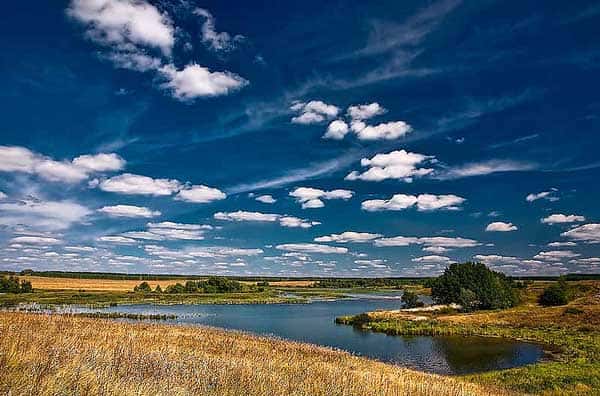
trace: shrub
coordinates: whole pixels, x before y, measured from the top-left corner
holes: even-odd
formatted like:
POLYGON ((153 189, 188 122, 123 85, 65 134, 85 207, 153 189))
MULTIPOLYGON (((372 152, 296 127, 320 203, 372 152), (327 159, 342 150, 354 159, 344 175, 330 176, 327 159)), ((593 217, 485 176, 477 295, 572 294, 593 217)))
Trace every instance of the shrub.
POLYGON ((423 305, 418 299, 418 295, 413 292, 406 290, 405 290, 402 295, 401 300, 404 304, 405 309, 406 308, 413 308, 418 307, 423 305))
POLYGON ((519 295, 513 281, 501 273, 490 270, 484 264, 468 262, 461 264, 456 263, 450 265, 443 274, 431 282, 432 296, 435 302, 441 304, 459 303, 469 310, 486 309, 501 309, 515 306, 519 301, 519 295))
POLYGON ((143 282, 138 285, 134 287, 134 292, 146 293, 150 293, 152 290, 150 286, 147 282, 143 282))
POLYGON ((4 276, 0 278, 0 292, 5 293, 32 293, 33 289, 31 284, 28 280, 23 280, 19 281, 19 278, 13 275, 6 277, 4 276))
POLYGON ((545 306, 555 306, 566 305, 570 300, 570 295, 567 284, 563 279, 559 279, 557 283, 553 284, 546 288, 540 296, 538 300, 539 304, 545 306))

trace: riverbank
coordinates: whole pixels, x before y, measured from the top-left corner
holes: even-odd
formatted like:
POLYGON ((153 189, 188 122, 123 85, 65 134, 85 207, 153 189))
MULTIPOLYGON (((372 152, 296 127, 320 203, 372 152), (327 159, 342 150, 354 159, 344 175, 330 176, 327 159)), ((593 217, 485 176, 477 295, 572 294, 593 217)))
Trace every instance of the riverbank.
POLYGON ((310 345, 222 330, 144 323, 119 323, 108 320, 55 315, 0 312, 0 393, 43 395, 57 394, 118 395, 142 394, 169 395, 199 394, 206 395, 316 395, 372 396, 401 395, 451 395, 455 396, 506 395, 511 393, 484 386, 472 384, 462 379, 426 374, 353 356, 347 353, 310 345))
POLYGON ((525 304, 512 309, 465 314, 444 312, 438 313, 395 311, 370 312, 349 317, 342 317, 335 319, 339 323, 351 325, 367 330, 394 335, 466 335, 501 337, 519 340, 537 342, 548 345, 557 352, 553 358, 539 363, 518 368, 465 376, 465 378, 479 383, 500 386, 516 391, 548 395, 600 395, 600 283, 591 283, 582 297, 565 306, 544 308, 535 304, 535 290, 529 293, 525 304))

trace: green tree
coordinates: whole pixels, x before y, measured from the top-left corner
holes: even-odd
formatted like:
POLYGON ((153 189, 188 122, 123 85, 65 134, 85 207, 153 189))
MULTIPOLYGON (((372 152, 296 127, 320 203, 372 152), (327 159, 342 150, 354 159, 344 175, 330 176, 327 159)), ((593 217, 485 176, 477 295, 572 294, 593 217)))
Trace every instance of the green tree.
POLYGON ((444 274, 435 279, 431 284, 433 300, 437 303, 446 304, 468 302, 466 309, 474 310, 479 309, 501 309, 515 306, 519 301, 519 295, 514 282, 503 274, 491 270, 481 263, 468 262, 463 264, 453 263, 445 270, 444 274))
POLYGON ((155 289, 154 292, 157 293, 161 293, 163 292, 161 287, 160 284, 158 284, 155 289))

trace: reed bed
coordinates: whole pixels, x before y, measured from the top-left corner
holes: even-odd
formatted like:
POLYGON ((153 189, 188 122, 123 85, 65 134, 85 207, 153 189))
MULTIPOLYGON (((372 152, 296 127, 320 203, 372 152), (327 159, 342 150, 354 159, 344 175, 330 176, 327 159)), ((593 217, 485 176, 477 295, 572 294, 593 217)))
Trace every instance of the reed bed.
POLYGON ((0 394, 20 395, 171 395, 268 396, 272 395, 333 396, 359 396, 508 395, 508 393, 464 382, 458 379, 422 373, 353 356, 347 353, 310 345, 209 328, 173 326, 150 323, 128 323, 69 316, 5 312, 0 314, 0 394))

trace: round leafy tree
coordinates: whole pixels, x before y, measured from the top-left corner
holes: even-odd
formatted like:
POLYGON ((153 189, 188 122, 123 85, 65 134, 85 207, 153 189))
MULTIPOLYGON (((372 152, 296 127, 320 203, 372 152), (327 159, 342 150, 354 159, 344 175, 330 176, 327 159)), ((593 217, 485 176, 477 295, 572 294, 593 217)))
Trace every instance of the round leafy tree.
POLYGON ((460 304, 467 310, 488 309, 500 309, 515 306, 520 299, 514 282, 503 274, 491 270, 481 263, 468 262, 461 264, 456 263, 450 265, 443 274, 431 282, 432 296, 436 303, 445 304, 455 303, 460 304))

